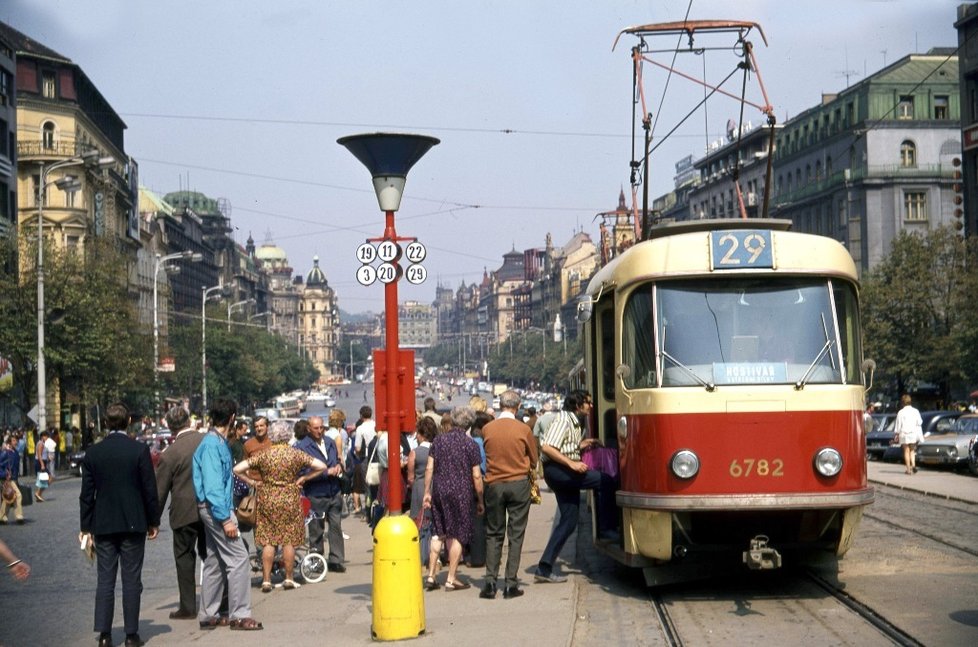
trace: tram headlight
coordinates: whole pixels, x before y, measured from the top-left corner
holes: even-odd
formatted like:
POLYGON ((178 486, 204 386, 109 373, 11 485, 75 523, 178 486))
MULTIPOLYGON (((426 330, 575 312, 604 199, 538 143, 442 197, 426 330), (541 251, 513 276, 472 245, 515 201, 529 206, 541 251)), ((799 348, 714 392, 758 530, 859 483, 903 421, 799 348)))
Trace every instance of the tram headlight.
POLYGON ((823 448, 818 451, 814 459, 814 466, 818 473, 824 476, 829 477, 835 476, 841 471, 843 464, 843 460, 839 452, 832 448, 823 448))
POLYGON ((684 449, 679 451, 674 454, 670 462, 673 473, 680 479, 689 479, 695 476, 699 472, 700 462, 698 457, 693 451, 684 449))

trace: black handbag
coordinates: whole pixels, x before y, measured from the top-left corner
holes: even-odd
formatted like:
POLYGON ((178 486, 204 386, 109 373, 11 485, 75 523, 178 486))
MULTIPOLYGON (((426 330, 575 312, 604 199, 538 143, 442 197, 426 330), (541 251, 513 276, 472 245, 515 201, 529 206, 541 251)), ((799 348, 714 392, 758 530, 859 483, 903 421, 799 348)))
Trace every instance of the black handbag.
POLYGON ((33 504, 34 500, 33 495, 33 491, 31 486, 18 483, 18 487, 20 490, 22 497, 22 506, 29 506, 33 504))

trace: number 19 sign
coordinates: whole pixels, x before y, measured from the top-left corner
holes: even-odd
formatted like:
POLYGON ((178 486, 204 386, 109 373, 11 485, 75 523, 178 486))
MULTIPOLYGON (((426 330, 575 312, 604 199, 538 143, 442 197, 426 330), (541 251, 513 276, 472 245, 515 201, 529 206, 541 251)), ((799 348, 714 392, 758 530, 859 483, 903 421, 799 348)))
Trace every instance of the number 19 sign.
MULTIPOLYGON (((397 280, 401 275, 401 269, 398 263, 402 254, 402 250, 395 240, 383 240, 376 246, 370 242, 362 243, 356 250, 357 260, 362 264, 355 274, 359 283, 364 286, 369 286, 379 279, 384 283, 390 283, 397 280), (377 260, 383 261, 376 269, 372 264, 377 260)), ((415 240, 409 243, 403 250, 403 255, 410 263, 403 274, 411 284, 418 285, 425 281, 427 277, 427 271, 421 263, 426 257, 426 249, 423 244, 415 240)))

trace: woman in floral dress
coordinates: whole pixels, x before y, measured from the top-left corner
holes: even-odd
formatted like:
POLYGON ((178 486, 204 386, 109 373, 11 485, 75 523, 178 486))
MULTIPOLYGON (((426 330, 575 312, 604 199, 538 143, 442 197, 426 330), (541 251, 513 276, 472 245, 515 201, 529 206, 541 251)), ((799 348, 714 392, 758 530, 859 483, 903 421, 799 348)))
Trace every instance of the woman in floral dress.
POLYGON ((300 500, 303 482, 318 476, 328 468, 326 464, 304 452, 295 449, 287 444, 292 436, 291 425, 285 421, 274 421, 267 433, 272 446, 238 463, 234 468, 234 473, 248 484, 256 487, 257 511, 254 535, 256 543, 262 546, 262 559, 263 573, 262 592, 267 593, 273 589, 270 580, 276 546, 281 546, 285 572, 284 589, 293 589, 298 587, 293 578, 295 546, 303 543, 305 527, 300 500), (259 479, 248 478, 248 469, 257 471, 259 479), (299 476, 307 468, 311 469, 299 476))
POLYGON ((444 542, 448 545, 449 566, 445 589, 451 591, 470 588, 470 584, 457 579, 457 568, 462 555, 462 547, 472 538, 472 502, 476 502, 477 514, 482 515, 484 511, 480 454, 477 444, 465 433, 475 420, 475 411, 469 406, 455 408, 451 413, 452 429, 446 433, 439 434, 431 444, 425 474, 424 507, 432 509, 433 531, 426 588, 431 591, 439 587, 435 579, 440 551, 444 542))

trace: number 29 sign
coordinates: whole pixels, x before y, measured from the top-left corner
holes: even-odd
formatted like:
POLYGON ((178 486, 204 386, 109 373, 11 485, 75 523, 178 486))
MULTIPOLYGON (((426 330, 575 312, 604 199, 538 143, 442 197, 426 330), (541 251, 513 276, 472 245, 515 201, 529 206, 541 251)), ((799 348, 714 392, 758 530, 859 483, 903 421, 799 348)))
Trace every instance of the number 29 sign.
POLYGON ((426 269, 421 263, 426 257, 426 247, 418 241, 412 241, 402 250, 395 240, 381 240, 377 246, 368 241, 358 246, 356 252, 357 260, 361 263, 361 267, 357 270, 356 277, 359 283, 364 286, 369 286, 379 279, 382 283, 390 283, 396 281, 402 275, 402 271, 398 261, 403 257, 410 263, 403 274, 409 282, 416 285, 423 283, 427 277, 426 269), (381 261, 380 265, 376 268, 372 265, 377 260, 381 261))

